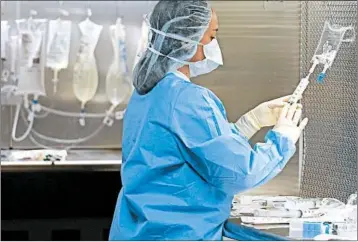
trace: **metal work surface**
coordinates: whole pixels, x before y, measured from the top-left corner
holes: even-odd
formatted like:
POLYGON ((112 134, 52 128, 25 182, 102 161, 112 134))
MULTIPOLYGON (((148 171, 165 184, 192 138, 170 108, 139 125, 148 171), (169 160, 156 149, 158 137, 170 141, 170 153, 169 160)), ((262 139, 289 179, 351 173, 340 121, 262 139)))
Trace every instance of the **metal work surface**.
MULTIPOLYGON (((343 43, 333 65, 328 72, 324 84, 311 83, 304 95, 303 102, 305 114, 309 119, 309 123, 305 131, 304 140, 305 147, 301 189, 300 194, 306 197, 333 197, 345 201, 349 195, 355 192, 357 187, 357 90, 357 62, 356 41, 352 44, 343 43)), ((357 33, 357 1, 307 1, 302 4, 302 66, 301 75, 305 76, 310 65, 310 61, 318 43, 325 19, 343 26, 354 25, 357 33)), ((317 77, 317 71, 313 75, 317 77)))

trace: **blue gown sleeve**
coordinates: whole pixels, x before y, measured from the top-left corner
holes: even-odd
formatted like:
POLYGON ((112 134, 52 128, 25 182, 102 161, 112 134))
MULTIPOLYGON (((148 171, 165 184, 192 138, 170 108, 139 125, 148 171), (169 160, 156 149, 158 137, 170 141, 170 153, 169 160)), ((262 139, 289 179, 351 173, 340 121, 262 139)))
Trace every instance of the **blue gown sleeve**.
POLYGON ((171 130, 177 137, 181 151, 185 160, 205 181, 228 194, 233 195, 251 188, 261 185, 265 183, 277 175, 283 168, 296 151, 295 145, 287 138, 276 132, 270 130, 265 137, 265 143, 258 143, 252 148, 247 138, 238 131, 232 124, 228 122, 226 116, 221 107, 222 105, 218 98, 207 89, 192 85, 189 85, 181 91, 173 106, 171 121, 171 130))

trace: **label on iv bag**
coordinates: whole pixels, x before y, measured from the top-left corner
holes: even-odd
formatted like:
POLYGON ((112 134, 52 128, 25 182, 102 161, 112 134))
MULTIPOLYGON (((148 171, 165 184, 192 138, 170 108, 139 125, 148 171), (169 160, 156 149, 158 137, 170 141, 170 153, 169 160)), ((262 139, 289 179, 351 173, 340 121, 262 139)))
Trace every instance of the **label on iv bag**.
POLYGON ((71 22, 67 21, 51 20, 50 23, 48 42, 47 49, 47 55, 46 66, 58 70, 67 68, 70 48, 71 32, 71 22))
POLYGON ((46 95, 44 86, 42 83, 42 74, 40 66, 40 59, 38 58, 33 60, 33 65, 29 68, 26 64, 22 63, 20 66, 19 70, 18 83, 18 87, 15 93, 17 95, 31 94, 40 95, 46 95))

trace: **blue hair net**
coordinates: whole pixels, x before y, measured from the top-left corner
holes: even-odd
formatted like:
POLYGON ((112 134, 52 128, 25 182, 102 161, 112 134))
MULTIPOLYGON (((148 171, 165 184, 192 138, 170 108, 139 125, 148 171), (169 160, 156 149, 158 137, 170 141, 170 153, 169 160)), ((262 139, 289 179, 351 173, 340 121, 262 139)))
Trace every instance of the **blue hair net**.
POLYGON ((199 0, 179 0, 162 0, 157 3, 149 17, 148 25, 149 29, 148 41, 149 45, 147 49, 134 69, 133 78, 133 84, 139 94, 147 94, 164 76, 168 72, 176 70, 184 65, 186 61, 190 60, 196 52, 198 45, 209 25, 211 18, 211 9, 207 1, 199 0))

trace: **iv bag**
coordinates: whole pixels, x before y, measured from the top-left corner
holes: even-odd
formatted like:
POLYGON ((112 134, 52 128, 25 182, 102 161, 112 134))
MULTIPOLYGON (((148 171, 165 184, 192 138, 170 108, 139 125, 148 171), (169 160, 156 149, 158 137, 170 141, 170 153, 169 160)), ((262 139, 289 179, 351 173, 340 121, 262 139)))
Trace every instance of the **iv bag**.
POLYGON ((21 20, 16 20, 18 31, 20 35, 19 42, 19 63, 18 86, 16 93, 18 95, 30 94, 39 95, 46 95, 44 84, 44 66, 45 60, 44 60, 46 48, 45 45, 44 36, 46 32, 46 28, 47 20, 43 19, 31 19, 27 20, 23 19, 21 20))
POLYGON ((343 27, 335 24, 331 25, 327 20, 324 24, 324 26, 319 43, 317 46, 315 53, 312 59, 312 62, 317 62, 324 65, 326 69, 331 67, 339 49, 343 41, 344 42, 353 42, 355 39, 355 31, 353 26, 343 27), (344 38, 347 32, 348 31, 352 31, 352 36, 349 38, 344 38))
POLYGON ((131 85, 128 74, 127 66, 126 62, 127 60, 125 42, 125 28, 122 24, 119 17, 115 25, 110 26, 110 34, 112 42, 113 47, 114 55, 113 61, 109 68, 106 79, 106 90, 107 96, 109 100, 113 105, 117 105, 124 101, 131 91, 132 90, 131 85))
POLYGON ((77 55, 76 62, 74 66, 73 87, 74 93, 76 97, 81 103, 81 110, 84 110, 84 106, 89 100, 93 98, 97 90, 98 84, 98 74, 94 52, 96 46, 101 32, 103 27, 94 23, 88 19, 87 19, 78 24, 82 35, 80 42, 80 47, 77 55))
POLYGON ((56 88, 58 80, 58 74, 59 70, 68 68, 68 65, 70 48, 71 34, 71 21, 58 19, 49 21, 49 26, 47 48, 47 57, 46 66, 52 69, 54 73, 53 81, 54 89, 54 93, 56 93, 56 88))
POLYGON ((145 51, 146 51, 148 44, 149 29, 147 24, 145 20, 143 20, 142 25, 141 31, 141 35, 137 50, 134 62, 133 69, 133 71, 136 65, 139 61, 145 51))
POLYGON ((7 44, 9 40, 9 28, 8 21, 1 21, 1 59, 6 59, 6 56, 7 44))

